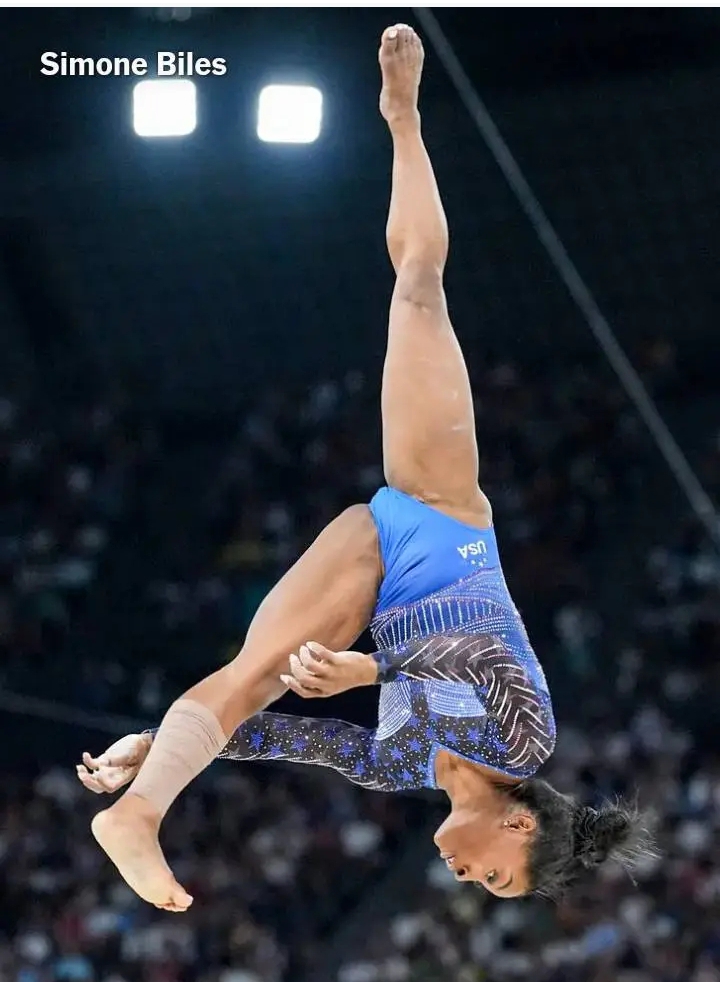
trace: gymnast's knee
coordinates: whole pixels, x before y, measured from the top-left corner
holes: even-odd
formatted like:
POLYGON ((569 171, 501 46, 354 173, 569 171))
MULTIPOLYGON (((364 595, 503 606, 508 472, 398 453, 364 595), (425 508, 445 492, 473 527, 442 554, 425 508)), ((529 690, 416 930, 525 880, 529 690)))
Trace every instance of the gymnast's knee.
POLYGON ((443 280, 444 265, 435 259, 418 257, 406 260, 398 267, 394 295, 395 300, 421 308, 430 309, 444 309, 446 304, 443 280))

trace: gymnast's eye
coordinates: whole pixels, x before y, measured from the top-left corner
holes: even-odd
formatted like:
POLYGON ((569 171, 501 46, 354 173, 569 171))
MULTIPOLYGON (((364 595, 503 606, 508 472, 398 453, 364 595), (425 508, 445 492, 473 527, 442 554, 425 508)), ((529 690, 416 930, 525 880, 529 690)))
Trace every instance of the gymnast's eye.
POLYGON ((486 876, 486 880, 487 884, 491 885, 497 878, 497 872, 493 869, 488 872, 486 876))

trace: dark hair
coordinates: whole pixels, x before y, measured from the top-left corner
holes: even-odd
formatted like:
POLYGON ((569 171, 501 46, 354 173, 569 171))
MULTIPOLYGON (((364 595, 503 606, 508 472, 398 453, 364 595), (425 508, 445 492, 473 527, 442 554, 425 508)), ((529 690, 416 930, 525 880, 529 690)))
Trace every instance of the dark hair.
POLYGON ((555 900, 563 895, 569 886, 589 871, 609 861, 615 862, 630 874, 641 860, 658 856, 653 844, 650 816, 640 812, 637 808, 620 803, 607 803, 598 808, 589 807, 557 791, 543 779, 531 779, 509 788, 508 793, 513 801, 528 807, 539 824, 530 845, 529 856, 530 892, 555 900))

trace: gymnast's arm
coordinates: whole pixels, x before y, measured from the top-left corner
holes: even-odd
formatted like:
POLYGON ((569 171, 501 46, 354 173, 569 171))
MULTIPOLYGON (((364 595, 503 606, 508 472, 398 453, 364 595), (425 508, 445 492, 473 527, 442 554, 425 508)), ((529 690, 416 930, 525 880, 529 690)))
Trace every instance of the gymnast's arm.
POLYGON ((515 777, 529 777, 548 759, 555 745, 555 725, 549 695, 536 687, 498 637, 488 634, 475 635, 441 635, 419 640, 372 655, 378 667, 377 678, 379 682, 390 682, 400 674, 413 679, 471 683, 476 691, 451 693, 445 705, 430 714, 434 732, 444 745, 475 761, 489 765, 515 777), (473 703, 479 697, 483 705, 473 703))
POLYGON ((466 683, 485 687, 492 672, 497 666, 507 668, 508 655, 500 638, 489 634, 473 635, 445 634, 417 640, 367 655, 356 651, 334 652, 315 642, 309 642, 296 654, 290 656, 290 675, 281 676, 283 682, 303 698, 328 697, 355 687, 392 682, 400 675, 419 680, 437 680, 466 683))
POLYGON ((436 680, 467 683, 482 686, 487 682, 487 668, 493 660, 504 655, 505 650, 500 639, 490 634, 470 635, 454 635, 437 635, 376 652, 372 655, 377 667, 376 683, 392 682, 401 674, 416 680, 436 680))
MULTIPOLYGON (((281 760, 330 767, 354 783, 379 790, 393 790, 376 758, 375 731, 338 720, 310 718, 262 712, 251 717, 236 730, 220 754, 220 758, 243 760, 281 760)), ((112 793, 129 783, 135 777, 146 758, 157 730, 152 729, 140 734, 132 734, 122 738, 96 758, 86 753, 77 768, 78 778, 87 789, 97 793, 112 793)))

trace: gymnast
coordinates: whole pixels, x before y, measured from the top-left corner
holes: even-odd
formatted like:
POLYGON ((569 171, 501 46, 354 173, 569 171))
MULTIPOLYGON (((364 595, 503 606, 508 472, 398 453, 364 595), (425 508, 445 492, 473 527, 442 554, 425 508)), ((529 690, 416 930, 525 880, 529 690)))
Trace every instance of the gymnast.
POLYGON ((85 754, 77 773, 84 785, 97 792, 115 790, 133 780, 124 795, 92 821, 93 834, 129 885, 146 901, 166 910, 185 911, 193 900, 171 874, 158 842, 159 827, 173 800, 217 756, 244 760, 281 759, 328 766, 365 788, 393 792, 416 788, 440 788, 450 800, 450 814, 433 837, 441 856, 458 879, 477 882, 499 897, 559 894, 584 872, 612 858, 629 868, 643 853, 644 832, 638 814, 615 803, 590 808, 558 792, 535 774, 554 752, 555 726, 548 685, 503 577, 489 503, 478 484, 478 461, 472 393, 463 356, 449 318, 443 286, 449 234, 431 164, 421 134, 418 94, 424 56, 420 39, 410 27, 397 25, 383 32, 379 54, 382 79, 380 110, 389 127, 394 153, 386 244, 395 273, 382 386, 383 455, 386 484, 369 503, 352 506, 329 525, 263 601, 237 658, 186 692, 169 710, 156 733, 126 736, 97 759, 85 754), (354 687, 380 684, 378 727, 369 730, 336 720, 301 718, 262 711, 289 688, 304 697, 330 696, 354 687), (378 650, 372 655, 347 650, 369 624, 378 650))

